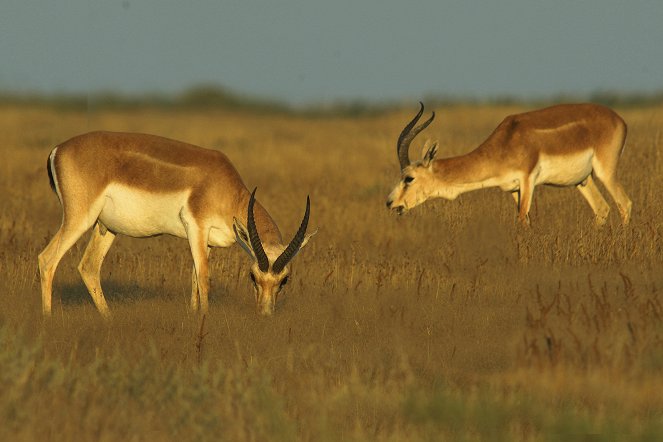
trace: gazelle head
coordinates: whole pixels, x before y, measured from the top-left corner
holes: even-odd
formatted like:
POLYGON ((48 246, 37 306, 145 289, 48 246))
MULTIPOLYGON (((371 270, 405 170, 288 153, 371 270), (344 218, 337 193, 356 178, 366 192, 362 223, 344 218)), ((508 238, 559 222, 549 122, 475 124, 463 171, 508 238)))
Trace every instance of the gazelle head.
POLYGON ((389 209, 396 211, 399 215, 427 200, 432 194, 436 180, 432 168, 432 162, 437 152, 437 142, 430 145, 426 142, 422 159, 411 163, 409 157, 409 147, 412 140, 432 122, 435 116, 434 111, 430 118, 419 126, 415 126, 424 112, 424 105, 420 101, 420 109, 416 116, 405 126, 398 139, 397 152, 401 169, 401 179, 389 195, 386 204, 389 209))
POLYGON ((289 280, 290 272, 289 263, 300 250, 307 244, 309 240, 317 231, 309 234, 306 233, 310 212, 310 200, 308 196, 305 214, 300 226, 292 241, 285 247, 277 245, 264 246, 258 234, 253 210, 254 206, 256 188, 251 195, 248 206, 247 225, 246 227, 235 217, 233 227, 237 241, 242 247, 254 260, 249 273, 255 292, 256 305, 258 313, 262 315, 272 315, 279 295, 289 280))

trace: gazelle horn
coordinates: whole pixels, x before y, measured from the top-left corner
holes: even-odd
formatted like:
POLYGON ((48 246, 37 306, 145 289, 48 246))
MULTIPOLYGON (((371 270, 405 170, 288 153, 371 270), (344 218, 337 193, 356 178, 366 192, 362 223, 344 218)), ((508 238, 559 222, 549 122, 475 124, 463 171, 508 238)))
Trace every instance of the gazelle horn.
POLYGON ((247 228, 249 235, 249 239, 260 270, 266 273, 269 268, 269 263, 268 258, 265 252, 256 227, 253 209, 255 201, 255 195, 257 188, 254 188, 249 201, 248 207, 247 224, 247 228))
POLYGON ((310 213, 310 199, 308 195, 305 213, 303 219, 299 228, 292 240, 282 254, 277 258, 272 267, 272 271, 277 274, 280 273, 299 250, 305 238, 306 231, 310 213))
POLYGON ((402 170, 410 164, 409 155, 409 148, 410 144, 414 138, 432 122, 435 117, 435 112, 433 111, 430 118, 419 126, 413 129, 423 113, 424 109, 423 102, 419 102, 420 106, 420 110, 412 120, 405 126, 398 139, 397 148, 397 152, 401 169, 402 170))

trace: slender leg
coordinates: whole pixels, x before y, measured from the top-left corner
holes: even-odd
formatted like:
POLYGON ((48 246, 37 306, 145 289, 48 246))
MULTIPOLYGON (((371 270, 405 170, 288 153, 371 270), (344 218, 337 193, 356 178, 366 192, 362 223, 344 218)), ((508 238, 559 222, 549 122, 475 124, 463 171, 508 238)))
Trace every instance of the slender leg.
POLYGON ((510 192, 510 194, 514 200, 515 202, 517 211, 519 211, 520 203, 519 198, 520 200, 519 191, 512 191, 514 192, 510 192))
POLYGON ((100 272, 103 261, 107 253, 113 242, 115 235, 106 229, 102 229, 98 221, 93 230, 90 240, 78 267, 79 272, 98 310, 105 319, 110 319, 110 312, 103 293, 100 281, 100 272))
POLYGON ((618 207, 623 224, 625 225, 629 224, 632 207, 632 202, 626 194, 620 183, 616 181, 617 180, 613 178, 606 180, 601 180, 613 198, 618 207))
POLYGON ((591 175, 587 179, 584 185, 582 184, 575 186, 587 201, 595 214, 595 223, 600 226, 604 224, 607 220, 610 209, 609 205, 607 203, 597 187, 591 175))
POLYGON ((198 293, 200 300, 200 309, 203 314, 208 312, 209 275, 207 253, 207 239, 201 230, 194 233, 192 232, 188 233, 189 242, 194 262, 194 267, 197 278, 198 293))
MULTIPOLYGON (((208 245, 209 229, 198 225, 195 219, 187 212, 183 211, 179 214, 185 228, 194 263, 194 269, 196 278, 197 290, 200 300, 200 309, 203 314, 208 312, 209 275, 208 264, 208 245)), ((194 307, 192 301, 192 308, 194 307)))
POLYGON ((81 218, 78 222, 69 221, 73 218, 65 218, 61 227, 38 257, 41 284, 42 300, 42 308, 44 316, 50 316, 51 312, 52 294, 52 284, 55 272, 58 265, 63 256, 90 227, 91 223, 85 222, 85 218, 81 218))
POLYGON ((632 202, 627 195, 621 185, 617 180, 616 175, 617 166, 620 154, 623 147, 623 138, 617 139, 611 150, 606 151, 594 159, 593 164, 594 175, 602 182, 614 200, 618 208, 624 225, 629 224, 632 206, 632 202))
POLYGON ((520 183, 519 194, 519 210, 518 221, 522 224, 528 226, 530 225, 529 212, 532 201, 534 189, 534 177, 533 173, 528 175, 524 176, 520 183))
MULTIPOLYGON (((191 308, 195 313, 199 308, 199 299, 200 299, 197 280, 196 268, 194 264, 192 271, 192 285, 191 304, 191 308)), ((207 247, 207 258, 209 263, 209 256, 211 249, 210 247, 207 247)))
POLYGON ((198 311, 199 307, 199 293, 197 281, 197 274, 196 269, 194 263, 192 271, 192 285, 191 302, 190 306, 192 311, 194 312, 198 311))

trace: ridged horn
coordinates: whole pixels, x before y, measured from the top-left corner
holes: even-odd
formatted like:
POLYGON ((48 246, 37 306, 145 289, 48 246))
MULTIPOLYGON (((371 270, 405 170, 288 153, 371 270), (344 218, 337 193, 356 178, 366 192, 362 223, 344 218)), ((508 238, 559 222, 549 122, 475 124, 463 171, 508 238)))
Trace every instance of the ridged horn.
POLYGON ((280 273, 299 250, 304 240, 309 219, 310 211, 310 198, 307 196, 306 210, 303 219, 297 232, 287 247, 279 257, 277 258, 272 267, 272 271, 277 274, 280 273))
POLYGON ((248 206, 247 224, 247 228, 252 249, 257 261, 259 269, 263 272, 267 272, 269 268, 269 261, 261 242, 255 222, 254 213, 255 194, 257 189, 257 186, 253 191, 250 198, 248 206))
POLYGON ((398 139, 397 150, 401 171, 410 164, 409 153, 409 147, 412 140, 432 122, 435 117, 435 112, 432 112, 432 116, 418 127, 414 127, 422 115, 424 110, 424 106, 422 102, 419 102, 420 106, 420 110, 410 122, 405 126, 398 139))

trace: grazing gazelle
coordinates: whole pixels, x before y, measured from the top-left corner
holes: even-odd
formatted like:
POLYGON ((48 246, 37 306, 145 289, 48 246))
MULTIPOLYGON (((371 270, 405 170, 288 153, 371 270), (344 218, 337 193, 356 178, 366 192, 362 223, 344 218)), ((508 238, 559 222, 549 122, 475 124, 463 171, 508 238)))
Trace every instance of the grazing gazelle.
POLYGON ((227 247, 237 241, 255 261, 249 272, 255 289, 257 309, 260 314, 268 315, 273 312, 277 296, 289 278, 289 263, 314 233, 306 234, 310 208, 308 196, 305 214, 299 229, 291 242, 284 247, 279 229, 268 213, 255 199, 255 190, 250 194, 237 171, 226 156, 220 152, 152 135, 104 132, 94 132, 75 137, 54 148, 48 157, 47 168, 51 184, 62 205, 63 215, 61 227, 39 256, 43 312, 47 317, 51 312, 52 283, 56 267, 67 250, 89 229, 93 227, 91 238, 78 267, 83 280, 99 312, 106 318, 110 313, 100 285, 100 267, 117 233, 138 238, 166 234, 188 239, 193 259, 191 308, 207 312, 209 284, 208 258, 211 247, 227 247))
POLYGON ((401 214, 431 198, 455 199, 461 193, 488 187, 498 187, 512 194, 518 206, 518 221, 529 225, 529 212, 535 185, 575 186, 590 205, 595 214, 597 225, 605 224, 610 208, 594 182, 593 177, 600 179, 617 204, 624 225, 629 222, 632 204, 616 177, 617 164, 625 143, 626 123, 614 111, 602 106, 591 104, 565 104, 506 117, 481 145, 466 155, 436 160, 437 144, 432 144, 426 151, 421 160, 411 163, 409 159, 409 146, 414 137, 431 123, 436 114, 419 126, 415 127, 425 107, 420 103, 421 109, 400 134, 396 147, 401 169, 401 179, 388 197, 387 207, 401 214))

